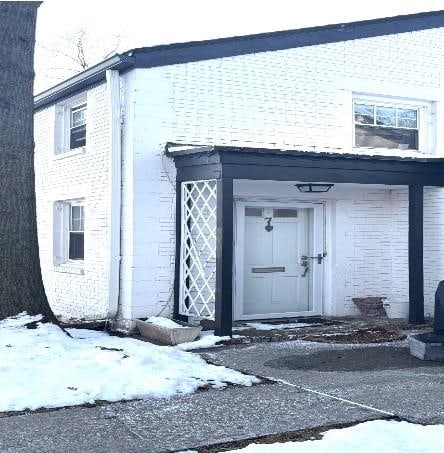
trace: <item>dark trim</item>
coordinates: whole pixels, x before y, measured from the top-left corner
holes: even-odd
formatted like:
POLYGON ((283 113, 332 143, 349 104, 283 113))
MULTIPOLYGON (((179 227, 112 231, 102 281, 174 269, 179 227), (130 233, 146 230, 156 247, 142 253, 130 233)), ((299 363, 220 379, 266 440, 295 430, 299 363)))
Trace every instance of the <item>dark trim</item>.
POLYGON ((424 321, 424 281, 423 258, 423 187, 418 185, 409 185, 409 215, 408 251, 409 273, 409 322, 412 324, 422 324, 424 321))
POLYGON ((273 51, 373 37, 436 28, 444 26, 444 11, 434 11, 422 13, 344 23, 335 24, 283 31, 272 32, 195 42, 182 43, 135 49, 134 54, 136 61, 135 66, 146 68, 243 55, 264 52, 273 51))
POLYGON ((216 242, 216 274, 215 297, 215 334, 219 336, 232 335, 233 283, 232 285, 233 271, 233 190, 233 179, 223 177, 217 180, 217 219, 216 242))
POLYGON ((181 229, 182 209, 181 184, 180 182, 176 182, 176 214, 175 251, 175 263, 174 286, 174 295, 173 318, 180 321, 187 321, 188 317, 179 314, 180 283, 181 268, 180 264, 181 254, 181 243, 182 233, 181 229))
POLYGON ((221 147, 215 146, 208 151, 188 152, 184 154, 169 151, 168 154, 174 158, 178 180, 183 181, 205 179, 218 179, 223 171, 223 176, 235 179, 290 181, 338 183, 401 185, 419 184, 425 186, 444 186, 444 159, 436 158, 409 158, 348 155, 265 149, 221 147))
POLYGON ((222 164, 211 164, 213 165, 191 166, 187 167, 177 168, 177 172, 176 179, 181 182, 190 181, 204 180, 211 179, 220 179, 222 172, 222 164))
POLYGON ((281 31, 218 39, 139 48, 122 53, 104 61, 95 66, 40 94, 35 97, 35 108, 39 109, 75 94, 105 80, 106 69, 117 69, 122 72, 135 68, 148 68, 228 57, 317 45, 394 34, 444 27, 444 11, 432 11, 421 13, 345 23, 326 25, 285 31, 281 31))

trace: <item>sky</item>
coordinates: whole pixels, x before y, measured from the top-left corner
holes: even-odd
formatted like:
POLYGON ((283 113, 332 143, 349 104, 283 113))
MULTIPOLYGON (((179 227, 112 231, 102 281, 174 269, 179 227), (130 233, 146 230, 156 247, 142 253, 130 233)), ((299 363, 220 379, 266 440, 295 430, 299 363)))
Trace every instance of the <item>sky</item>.
POLYGON ((271 0, 160 0, 106 0, 45 0, 39 9, 37 27, 35 68, 36 72, 35 91, 40 92, 79 72, 80 66, 75 61, 77 52, 76 47, 77 37, 82 34, 87 63, 92 65, 104 59, 107 54, 141 47, 178 42, 183 42, 282 30, 376 18, 434 10, 444 10, 444 0, 370 0, 364 1, 342 0, 271 0))

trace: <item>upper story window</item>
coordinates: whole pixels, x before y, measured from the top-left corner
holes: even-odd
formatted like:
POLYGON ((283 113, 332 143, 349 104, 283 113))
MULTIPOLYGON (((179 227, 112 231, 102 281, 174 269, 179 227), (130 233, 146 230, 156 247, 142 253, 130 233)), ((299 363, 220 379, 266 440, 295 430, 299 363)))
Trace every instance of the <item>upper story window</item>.
POLYGON ((87 111, 86 94, 82 94, 69 99, 56 105, 55 128, 55 154, 59 155, 73 151, 81 151, 86 147, 87 133, 87 111))
POLYGON ((419 129, 419 108, 379 103, 362 102, 356 101, 354 104, 354 115, 355 147, 362 147, 410 150, 420 150, 419 129))
POLYGON ((70 108, 70 117, 69 146, 70 149, 75 149, 86 145, 86 103, 70 108))

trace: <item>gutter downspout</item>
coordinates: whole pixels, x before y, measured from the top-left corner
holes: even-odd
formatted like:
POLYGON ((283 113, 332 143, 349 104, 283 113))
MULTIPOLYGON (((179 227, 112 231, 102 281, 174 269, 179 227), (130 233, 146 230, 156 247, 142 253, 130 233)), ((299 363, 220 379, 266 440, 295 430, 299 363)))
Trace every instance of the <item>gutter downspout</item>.
POLYGON ((120 83, 120 75, 118 70, 107 69, 106 76, 108 107, 109 114, 108 118, 109 124, 109 165, 108 169, 109 199, 109 256, 108 281, 108 300, 107 319, 113 319, 117 314, 119 306, 120 282, 120 271, 121 253, 120 249, 121 223, 121 136, 122 129, 121 116, 120 83))

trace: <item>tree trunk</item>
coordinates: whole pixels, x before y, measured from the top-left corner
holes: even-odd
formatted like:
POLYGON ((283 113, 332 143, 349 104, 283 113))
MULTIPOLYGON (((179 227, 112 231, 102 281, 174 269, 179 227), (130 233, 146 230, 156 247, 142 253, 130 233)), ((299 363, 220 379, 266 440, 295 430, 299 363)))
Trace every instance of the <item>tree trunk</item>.
POLYGON ((24 311, 31 315, 42 314, 46 321, 56 321, 46 297, 42 280, 39 259, 36 218, 33 127, 33 86, 34 76, 33 65, 37 8, 41 2, 2 2, 0 4, 0 319, 20 313, 24 311))

